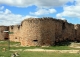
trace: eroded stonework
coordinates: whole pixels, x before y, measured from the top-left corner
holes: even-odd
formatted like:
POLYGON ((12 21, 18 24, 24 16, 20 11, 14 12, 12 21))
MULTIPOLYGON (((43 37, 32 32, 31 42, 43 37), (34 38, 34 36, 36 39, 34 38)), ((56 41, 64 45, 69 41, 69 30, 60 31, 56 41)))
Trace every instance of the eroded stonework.
MULTIPOLYGON (((66 20, 62 20, 48 17, 44 17, 46 18, 29 18, 22 21, 21 25, 17 25, 9 26, 9 31, 13 33, 9 34, 9 37, 10 41, 21 42, 21 46, 50 46, 55 45, 56 42, 60 42, 66 40, 76 41, 80 41, 80 32, 79 28, 80 30, 80 25, 79 24, 75 25, 67 22, 66 20)), ((2 33, 0 36, 3 36, 2 33)), ((0 29, 2 29, 1 26, 0 29)), ((0 38, 0 39, 4 39, 2 38, 0 38)))
POLYGON ((0 40, 8 40, 9 39, 9 35, 8 32, 4 32, 7 31, 9 30, 9 27, 7 26, 0 26, 0 40))

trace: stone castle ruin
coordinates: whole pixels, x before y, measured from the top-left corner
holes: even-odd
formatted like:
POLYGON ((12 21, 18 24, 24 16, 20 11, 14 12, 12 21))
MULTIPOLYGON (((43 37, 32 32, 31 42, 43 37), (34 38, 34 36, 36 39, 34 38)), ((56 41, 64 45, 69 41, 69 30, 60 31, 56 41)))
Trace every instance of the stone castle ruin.
POLYGON ((62 20, 48 17, 44 17, 46 18, 29 18, 22 21, 21 25, 15 25, 7 27, 8 26, 0 26, 0 40, 4 40, 9 39, 11 41, 20 42, 21 44, 21 46, 51 46, 55 45, 56 42, 60 42, 65 40, 76 41, 80 41, 80 32, 79 28, 80 30, 80 25, 79 24, 75 25, 67 22, 66 20, 62 20), (8 30, 10 32, 7 33, 3 32, 4 30, 8 30))
POLYGON ((8 40, 9 38, 9 34, 6 32, 5 34, 4 31, 8 31, 9 29, 9 27, 7 26, 0 26, 0 40, 8 40))

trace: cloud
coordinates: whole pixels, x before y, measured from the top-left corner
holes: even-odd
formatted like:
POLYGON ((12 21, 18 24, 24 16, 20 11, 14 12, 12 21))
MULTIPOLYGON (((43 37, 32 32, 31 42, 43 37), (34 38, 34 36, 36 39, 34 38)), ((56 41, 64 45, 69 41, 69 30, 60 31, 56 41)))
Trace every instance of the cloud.
POLYGON ((56 16, 57 18, 66 17, 73 17, 80 18, 80 0, 76 0, 75 3, 75 5, 68 6, 64 6, 63 8, 63 12, 57 14, 56 16))
POLYGON ((55 13, 57 11, 54 9, 49 9, 49 13, 55 13))
POLYGON ((42 9, 39 9, 35 12, 30 12, 30 14, 35 15, 45 15, 43 14, 47 15, 45 14, 51 14, 56 12, 56 10, 54 9, 46 9, 40 8, 42 9))
POLYGON ((3 10, 4 8, 4 6, 2 6, 1 5, 0 10, 3 10))
POLYGON ((68 2, 73 2, 73 0, 54 0, 56 1, 52 0, 0 0, 0 4, 4 4, 12 6, 21 7, 26 7, 34 5, 40 7, 48 7, 61 6, 67 3, 68 2))
POLYGON ((14 25, 18 24, 26 18, 35 17, 37 16, 32 16, 28 15, 24 16, 19 14, 14 14, 8 9, 3 10, 5 11, 1 10, 0 11, 0 25, 5 25, 6 26, 10 25, 14 25))
POLYGON ((6 9, 4 13, 5 14, 11 14, 11 11, 8 9, 6 9))
POLYGON ((80 6, 80 0, 74 0, 76 1, 76 5, 80 6))

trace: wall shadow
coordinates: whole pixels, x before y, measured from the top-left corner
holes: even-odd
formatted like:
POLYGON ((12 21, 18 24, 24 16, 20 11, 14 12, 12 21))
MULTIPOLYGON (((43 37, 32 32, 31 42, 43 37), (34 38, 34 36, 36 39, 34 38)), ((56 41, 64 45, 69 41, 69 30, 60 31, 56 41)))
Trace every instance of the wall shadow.
POLYGON ((70 45, 72 41, 64 40, 66 41, 56 42, 55 41, 55 46, 66 46, 70 45))

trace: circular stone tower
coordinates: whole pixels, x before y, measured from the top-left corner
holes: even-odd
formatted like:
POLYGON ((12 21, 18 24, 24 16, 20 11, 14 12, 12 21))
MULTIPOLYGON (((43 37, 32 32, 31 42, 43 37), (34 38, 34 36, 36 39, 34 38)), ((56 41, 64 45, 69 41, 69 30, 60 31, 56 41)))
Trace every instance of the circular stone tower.
POLYGON ((26 18, 23 22, 22 20, 21 27, 21 45, 24 46, 49 46, 54 45, 55 37, 55 23, 53 18, 31 18, 27 19, 26 18))

